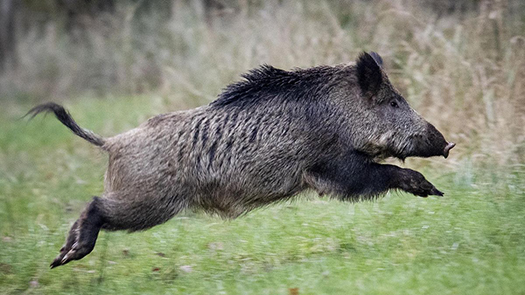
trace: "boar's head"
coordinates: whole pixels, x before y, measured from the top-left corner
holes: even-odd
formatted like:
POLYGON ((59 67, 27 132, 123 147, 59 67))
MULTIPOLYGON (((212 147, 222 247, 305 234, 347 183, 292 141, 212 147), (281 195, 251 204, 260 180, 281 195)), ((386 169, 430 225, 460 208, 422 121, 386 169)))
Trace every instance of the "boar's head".
POLYGON ((421 157, 442 156, 446 158, 455 144, 447 141, 444 137, 435 127, 420 116, 417 112, 413 110, 405 99, 392 85, 382 67, 382 59, 376 52, 362 54, 357 60, 355 66, 350 66, 353 79, 352 88, 353 98, 347 106, 346 114, 351 113, 352 121, 350 131, 353 144, 357 150, 376 158, 396 157, 402 159, 409 157, 421 157))

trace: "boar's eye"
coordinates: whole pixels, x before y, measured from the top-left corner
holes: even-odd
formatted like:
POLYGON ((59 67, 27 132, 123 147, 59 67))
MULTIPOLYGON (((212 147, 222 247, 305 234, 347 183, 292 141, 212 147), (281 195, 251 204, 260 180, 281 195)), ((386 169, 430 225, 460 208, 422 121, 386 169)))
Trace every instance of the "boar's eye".
POLYGON ((399 108, 399 106, 397 102, 395 101, 391 101, 390 103, 390 107, 391 106, 395 108, 399 108))

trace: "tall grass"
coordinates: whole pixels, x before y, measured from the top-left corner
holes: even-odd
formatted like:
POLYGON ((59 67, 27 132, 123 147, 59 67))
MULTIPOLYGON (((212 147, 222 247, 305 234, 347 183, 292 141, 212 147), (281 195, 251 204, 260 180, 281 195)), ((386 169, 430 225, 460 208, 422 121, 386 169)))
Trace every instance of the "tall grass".
POLYGON ((351 63, 362 50, 377 50, 384 58, 390 77, 415 108, 459 145, 452 154, 454 164, 463 165, 465 160, 492 165, 513 165, 525 161, 525 47, 523 14, 525 6, 517 1, 468 1, 471 11, 439 13, 432 1, 349 1, 261 1, 256 3, 241 1, 231 9, 224 9, 205 14, 197 1, 175 1, 169 12, 152 10, 145 14, 136 6, 118 6, 116 14, 96 20, 86 20, 85 30, 74 34, 66 34, 59 21, 47 22, 43 28, 28 30, 19 44, 19 69, 0 78, 0 94, 3 99, 28 97, 32 100, 58 100, 89 93, 93 96, 145 93, 161 97, 165 111, 192 107, 210 102, 225 85, 237 79, 240 74, 265 62, 285 69, 323 64, 351 63))

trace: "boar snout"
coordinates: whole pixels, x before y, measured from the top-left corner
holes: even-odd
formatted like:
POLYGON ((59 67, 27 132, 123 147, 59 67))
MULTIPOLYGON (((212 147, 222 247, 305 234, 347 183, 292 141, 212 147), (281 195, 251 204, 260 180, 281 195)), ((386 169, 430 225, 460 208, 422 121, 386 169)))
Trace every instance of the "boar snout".
POLYGON ((447 158, 451 149, 455 147, 456 144, 452 142, 448 142, 444 137, 432 124, 428 123, 427 131, 429 138, 429 142, 431 146, 430 149, 433 152, 430 152, 430 156, 441 156, 441 155, 445 158, 447 158))
POLYGON ((443 156, 447 158, 451 149, 455 146, 455 143, 447 141, 441 133, 431 124, 427 122, 427 126, 424 133, 414 138, 415 139, 414 146, 414 152, 409 155, 410 156, 424 157, 443 156))

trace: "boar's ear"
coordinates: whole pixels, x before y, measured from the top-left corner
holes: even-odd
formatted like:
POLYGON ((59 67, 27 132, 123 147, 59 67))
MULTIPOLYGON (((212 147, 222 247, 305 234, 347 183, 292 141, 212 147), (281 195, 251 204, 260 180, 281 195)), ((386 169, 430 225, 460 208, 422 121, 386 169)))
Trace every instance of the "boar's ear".
POLYGON ((375 52, 371 52, 369 53, 370 55, 374 60, 377 64, 378 65, 382 68, 383 66, 383 60, 381 56, 377 53, 375 52))
POLYGON ((378 91, 380 86, 383 81, 383 77, 381 67, 383 62, 381 57, 377 53, 373 52, 369 53, 363 52, 359 57, 356 63, 357 65, 357 72, 358 82, 363 94, 369 97, 373 95, 378 91))

